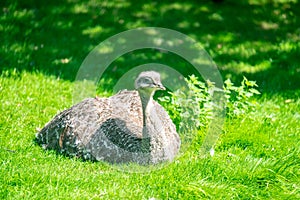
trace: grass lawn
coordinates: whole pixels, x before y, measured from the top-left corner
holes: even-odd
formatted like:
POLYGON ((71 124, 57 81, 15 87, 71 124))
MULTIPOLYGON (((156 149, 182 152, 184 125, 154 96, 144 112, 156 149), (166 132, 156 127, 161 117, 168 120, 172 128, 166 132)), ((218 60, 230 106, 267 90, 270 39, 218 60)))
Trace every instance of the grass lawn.
MULTIPOLYGON (((276 0, 271 1, 247 0, 240 1, 228 0, 218 5, 207 0, 199 1, 165 1, 161 2, 147 1, 97 1, 55 0, 45 4, 35 0, 23 1, 5 1, 0 2, 0 46, 0 199, 300 199, 300 66, 299 62, 300 50, 300 1, 276 0), (224 129, 215 147, 215 155, 212 157, 200 155, 201 137, 196 137, 188 151, 183 152, 175 161, 160 169, 144 173, 130 173, 105 163, 84 162, 44 150, 34 143, 35 133, 58 112, 72 105, 72 94, 75 76, 84 58, 94 47, 107 38, 122 31, 142 26, 152 26, 170 28, 188 35, 201 43, 209 53, 218 66, 224 79, 229 78, 238 85, 245 75, 248 79, 256 81, 262 94, 251 100, 257 103, 254 110, 234 118, 226 117, 224 129)), ((144 63, 155 62, 177 67, 183 75, 190 75, 185 61, 171 54, 148 50, 139 51, 128 53, 112 63, 105 73, 104 81, 108 87, 98 95, 107 95, 120 76, 131 68, 144 63)))

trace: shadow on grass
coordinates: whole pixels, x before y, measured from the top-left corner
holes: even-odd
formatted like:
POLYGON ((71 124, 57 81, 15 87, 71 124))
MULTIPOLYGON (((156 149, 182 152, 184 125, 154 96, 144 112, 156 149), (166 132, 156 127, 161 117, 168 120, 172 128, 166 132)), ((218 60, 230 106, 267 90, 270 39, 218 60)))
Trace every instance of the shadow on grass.
MULTIPOLYGON (((109 37, 126 30, 139 27, 162 27, 176 30, 190 36, 200 42, 211 55, 219 67, 223 78, 229 77, 234 81, 238 82, 245 76, 258 82, 262 91, 271 94, 288 90, 295 90, 300 88, 299 78, 300 70, 299 59, 300 45, 299 12, 300 3, 296 1, 288 3, 280 3, 281 1, 260 1, 256 0, 242 1, 226 0, 218 5, 210 1, 166 1, 162 2, 150 1, 98 1, 56 0, 45 3, 37 0, 21 1, 1 1, 0 33, 2 34, 0 56, 0 73, 11 71, 12 69, 43 72, 48 75, 53 75, 68 80, 73 81, 82 62, 89 52, 98 44, 109 37)), ((125 72, 138 65, 151 62, 157 62, 173 67, 185 75, 192 74, 191 67, 184 59, 170 53, 159 52, 152 50, 139 50, 134 52, 128 53, 112 63, 105 73, 106 77, 112 78, 112 84, 125 72)))

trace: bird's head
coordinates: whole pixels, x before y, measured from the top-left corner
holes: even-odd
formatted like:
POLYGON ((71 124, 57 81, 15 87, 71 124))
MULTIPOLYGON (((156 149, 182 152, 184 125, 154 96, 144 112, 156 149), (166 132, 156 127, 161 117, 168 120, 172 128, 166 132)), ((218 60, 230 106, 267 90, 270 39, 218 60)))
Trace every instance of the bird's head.
POLYGON ((142 91, 147 92, 145 91, 152 93, 157 90, 165 90, 165 87, 162 85, 159 73, 154 71, 144 71, 146 72, 141 72, 135 81, 135 87, 138 91, 142 91))

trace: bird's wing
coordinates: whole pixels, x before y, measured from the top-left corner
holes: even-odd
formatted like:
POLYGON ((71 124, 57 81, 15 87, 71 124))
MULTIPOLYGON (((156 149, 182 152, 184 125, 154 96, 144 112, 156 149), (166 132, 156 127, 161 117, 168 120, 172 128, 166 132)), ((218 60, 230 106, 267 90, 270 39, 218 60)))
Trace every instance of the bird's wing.
POLYGON ((65 110, 58 114, 49 122, 45 126, 37 135, 36 139, 38 143, 42 145, 46 149, 51 149, 58 150, 64 152, 68 154, 75 154, 77 150, 78 145, 87 143, 91 136, 91 134, 97 130, 97 128, 101 122, 106 120, 98 116, 106 115, 109 119, 109 107, 104 105, 108 104, 108 100, 104 98, 100 99, 92 98, 88 98, 66 110, 65 110))
MULTIPOLYGON (((88 98, 55 116, 37 135, 37 141, 47 149, 54 149, 69 155, 73 155, 81 157, 92 158, 88 156, 93 156, 97 159, 110 154, 119 156, 121 151, 122 152, 127 155, 128 154, 123 152, 135 152, 139 149, 140 141, 142 137, 143 123, 143 118, 141 102, 138 92, 134 91, 123 91, 109 98, 88 98), (86 151, 90 151, 93 155, 89 155, 86 151), (116 135, 117 140, 114 139, 116 135)), ((114 156, 106 159, 123 159, 114 156)), ((134 159, 134 154, 131 156, 127 156, 129 160, 134 159)))

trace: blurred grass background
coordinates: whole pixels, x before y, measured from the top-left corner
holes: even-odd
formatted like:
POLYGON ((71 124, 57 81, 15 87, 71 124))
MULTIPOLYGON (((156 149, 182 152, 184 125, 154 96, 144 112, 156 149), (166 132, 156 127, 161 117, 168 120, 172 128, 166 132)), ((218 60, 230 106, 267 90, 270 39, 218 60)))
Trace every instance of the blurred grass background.
MULTIPOLYGON (((200 42, 212 57, 218 66, 224 78, 230 77, 234 81, 240 81, 243 75, 257 81, 262 91, 273 93, 300 88, 299 78, 300 68, 298 60, 300 44, 299 40, 300 34, 298 1, 262 0, 244 0, 240 1, 226 0, 222 3, 214 3, 210 1, 165 1, 161 2, 151 1, 78 1, 74 0, 45 2, 30 0, 28 1, 2 1, 0 4, 2 8, 0 32, 1 36, 1 44, 0 59, 1 71, 17 69, 19 71, 37 71, 72 81, 75 77, 77 71, 86 55, 98 44, 109 37, 126 30, 141 27, 161 27, 173 29, 187 35, 200 42)), ((159 60, 163 63, 182 69, 184 74, 190 74, 184 71, 185 63, 176 56, 169 57, 165 54, 147 50, 140 50, 140 52, 129 53, 110 65, 114 73, 107 72, 110 77, 119 76, 136 64, 159 60)))

